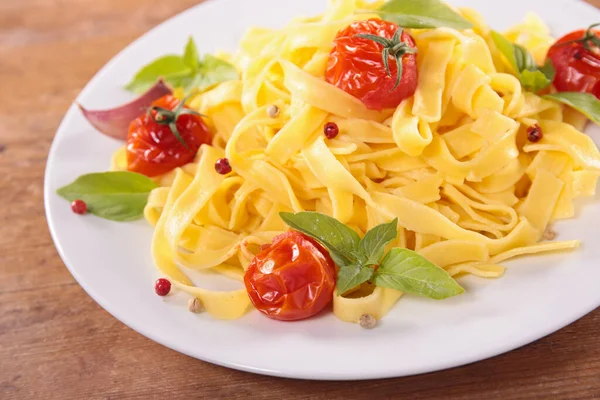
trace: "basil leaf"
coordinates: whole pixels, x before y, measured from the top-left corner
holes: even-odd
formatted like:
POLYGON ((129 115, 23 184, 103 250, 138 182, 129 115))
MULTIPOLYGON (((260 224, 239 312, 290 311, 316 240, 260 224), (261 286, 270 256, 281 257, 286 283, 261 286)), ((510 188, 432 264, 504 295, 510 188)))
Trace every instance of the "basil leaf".
POLYGON ((519 74, 520 70, 521 70, 517 64, 515 52, 513 43, 506 39, 503 35, 498 32, 491 30, 490 34, 498 50, 504 55, 515 72, 519 74))
POLYGON ((550 60, 547 60, 543 67, 538 67, 533 60, 534 67, 532 68, 525 69, 521 71, 520 80, 525 89, 535 92, 550 85, 554 79, 555 74, 555 70, 550 60))
POLYGON ((501 34, 492 30, 490 34, 497 48, 506 58, 516 74, 525 89, 534 92, 544 88, 550 85, 554 79, 555 71, 551 62, 547 61, 543 67, 538 67, 532 55, 528 50, 521 46, 513 43, 508 40, 501 34))
POLYGON ((411 250, 399 248, 393 248, 385 256, 375 273, 374 278, 374 283, 378 286, 392 288, 404 292, 411 293, 428 297, 435 299, 442 299, 463 293, 464 289, 444 270, 429 261, 417 253, 411 250))
POLYGON ((115 172, 93 173, 80 176, 72 183, 57 190, 57 194, 70 201, 79 199, 85 202, 90 213, 105 219, 117 221, 131 221, 141 218, 151 190, 158 186, 152 179, 140 174, 124 171, 113 171, 115 172))
POLYGON ((474 27, 469 21, 454 11, 447 5, 443 2, 438 0, 392 0, 387 2, 381 7, 373 12, 380 14, 382 19, 393 22, 402 27, 407 28, 415 28, 420 29, 427 28, 448 27, 456 29, 468 29, 474 27))
POLYGON ((517 71, 532 70, 538 69, 532 54, 524 47, 517 44, 511 43, 513 50, 515 58, 516 65, 517 67, 517 71))
POLYGON ((142 93, 155 84, 158 79, 162 77, 164 81, 172 86, 176 87, 177 80, 192 73, 192 70, 186 65, 181 57, 176 55, 166 55, 155 60, 138 71, 131 81, 124 88, 135 93, 142 93))
POLYGON ((520 76, 520 80, 525 89, 530 91, 535 92, 548 86, 552 83, 554 75, 554 69, 547 76, 541 68, 537 70, 523 70, 520 76))
POLYGON ((235 67, 229 63, 207 54, 200 59, 194 39, 190 37, 186 45, 183 55, 168 55, 159 58, 142 68, 124 88, 136 93, 142 93, 152 86, 160 77, 173 88, 182 87, 186 95, 194 91, 203 91, 221 82, 238 79, 238 73, 235 67))
POLYGON ((341 267, 337 275, 336 289, 338 295, 342 295, 349 290, 367 281, 372 278, 374 272, 373 268, 366 266, 352 265, 341 267))
POLYGON ((526 69, 533 70, 538 68, 532 55, 529 51, 522 46, 511 42, 500 33, 492 30, 490 34, 498 50, 506 57, 514 71, 518 73, 526 69))
POLYGON ((543 72, 546 77, 552 82, 554 80, 556 72, 554 67, 550 59, 547 59, 545 63, 542 67, 539 67, 539 70, 543 72))
POLYGON ((199 56, 196 45, 191 35, 186 45, 183 56, 183 60, 184 64, 193 70, 197 70, 199 65, 199 56))
POLYGON ((188 87, 191 90, 203 91, 221 82, 240 79, 238 73, 235 67, 231 64, 223 60, 217 58, 207 53, 200 62, 198 72, 194 77, 188 87))
POLYGON ((359 250, 364 260, 362 265, 373 265, 378 264, 384 254, 385 246, 398 236, 397 227, 398 220, 396 217, 393 221, 375 226, 375 227, 368 231, 360 241, 359 246, 359 250))
POLYGON ((593 95, 589 93, 573 92, 559 92, 557 93, 549 94, 542 97, 557 101, 570 106, 582 113, 597 125, 600 125, 600 101, 593 95))
POLYGON ((358 234, 350 228, 337 220, 324 214, 316 212, 301 212, 295 213, 281 212, 279 215, 285 223, 293 229, 303 233, 317 240, 328 249, 333 260, 340 268, 349 265, 358 264, 358 260, 356 256, 356 250, 360 241, 358 234))

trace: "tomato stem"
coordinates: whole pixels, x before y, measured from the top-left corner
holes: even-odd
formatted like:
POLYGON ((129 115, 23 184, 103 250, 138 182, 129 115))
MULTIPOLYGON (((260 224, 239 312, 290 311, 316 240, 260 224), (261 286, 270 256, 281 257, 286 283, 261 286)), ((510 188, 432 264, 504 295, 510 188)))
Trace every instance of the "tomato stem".
POLYGON ((172 110, 157 106, 153 106, 148 109, 148 114, 154 122, 160 125, 167 125, 179 142, 189 150, 190 149, 178 130, 176 124, 178 118, 182 115, 188 114, 191 115, 203 116, 203 115, 193 110, 184 107, 185 103, 189 97, 189 96, 179 102, 178 106, 172 110))
POLYGON ((600 48, 600 39, 593 30, 595 27, 600 26, 600 23, 596 23, 589 26, 585 32, 583 37, 579 39, 570 40, 558 44, 555 46, 563 46, 575 43, 582 43, 585 49, 589 51, 593 51, 592 46, 597 47, 595 48, 600 48))
POLYGON ((384 37, 371 34, 358 34, 354 36, 373 41, 383 46, 382 55, 382 59, 387 75, 391 77, 392 75, 389 65, 389 57, 391 56, 395 59, 397 68, 397 75, 395 85, 390 91, 391 93, 399 86, 403 72, 402 57, 407 54, 417 53, 417 48, 410 45, 400 40, 403 32, 403 28, 399 27, 395 32, 391 40, 384 37))

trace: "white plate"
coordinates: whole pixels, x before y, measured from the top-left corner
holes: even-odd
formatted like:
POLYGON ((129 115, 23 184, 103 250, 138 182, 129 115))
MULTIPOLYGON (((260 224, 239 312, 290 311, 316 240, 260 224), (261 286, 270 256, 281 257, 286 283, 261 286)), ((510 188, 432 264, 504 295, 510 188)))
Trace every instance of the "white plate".
MULTIPOLYGON (((50 229, 61 257, 81 286, 107 311, 138 332, 172 349, 209 362, 252 372, 289 377, 319 379, 356 379, 394 377, 438 370, 473 362, 517 348, 562 328, 600 305, 600 246, 596 245, 600 236, 600 198, 577 203, 577 219, 555 224, 561 239, 582 239, 584 244, 578 251, 523 259, 509 263, 506 275, 500 280, 486 280, 470 277, 460 280, 468 291, 463 295, 441 302, 409 296, 404 297, 375 330, 368 330, 339 321, 330 313, 317 318, 291 323, 272 321, 255 311, 236 321, 218 321, 205 314, 196 315, 187 311, 182 292, 164 300, 153 293, 153 282, 157 277, 150 255, 151 228, 144 222, 115 223, 88 215, 83 217, 72 214, 67 202, 57 196, 54 191, 83 173, 106 170, 112 153, 120 144, 93 131, 73 105, 67 113, 57 133, 49 155, 45 180, 45 205, 50 229)), ((279 26, 298 14, 308 15, 323 11, 325 0, 284 1, 272 0, 213 0, 182 13, 144 35, 111 60, 87 85, 77 100, 90 108, 115 106, 131 98, 121 88, 140 66, 160 55, 182 51, 188 35, 193 34, 202 52, 234 48, 243 31, 251 25, 279 26)), ((500 1, 454 0, 454 6, 470 5, 479 10, 494 28, 503 29, 521 19, 527 11, 535 11, 549 23, 555 36, 600 20, 600 12, 582 2, 572 1, 520 0, 500 1)), ((597 140, 599 131, 590 132, 597 140)))

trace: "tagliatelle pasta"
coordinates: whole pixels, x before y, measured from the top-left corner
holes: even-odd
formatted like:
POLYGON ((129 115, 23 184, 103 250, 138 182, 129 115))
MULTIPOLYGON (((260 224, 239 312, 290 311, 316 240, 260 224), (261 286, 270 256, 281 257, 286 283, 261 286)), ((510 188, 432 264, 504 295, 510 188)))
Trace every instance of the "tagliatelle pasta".
MULTIPOLYGON (((286 229, 279 211, 319 211, 350 225, 360 236, 376 225, 398 217, 399 236, 393 244, 412 249, 453 275, 470 274, 488 278, 502 276, 506 260, 521 255, 576 248, 578 240, 539 242, 553 220, 574 216, 574 198, 593 195, 600 168, 600 153, 590 138, 580 131, 584 124, 580 116, 558 104, 523 91, 518 79, 512 76, 489 36, 489 29, 472 9, 459 11, 475 25, 474 29, 460 31, 449 28, 411 30, 419 51, 417 58, 419 82, 415 96, 404 100, 396 109, 368 110, 361 101, 322 79, 336 33, 353 21, 377 17, 360 11, 378 5, 360 0, 332 0, 322 16, 296 19, 282 29, 253 28, 242 39, 238 52, 230 58, 241 74, 241 80, 226 82, 192 98, 188 105, 202 113, 215 132, 212 146, 203 145, 192 163, 158 178, 160 186, 152 191, 144 215, 154 229, 152 254, 158 269, 178 287, 201 300, 209 314, 222 319, 238 318, 252 307, 245 289, 228 292, 213 291, 194 284, 186 274, 186 270, 210 269, 239 281, 258 248, 286 229), (224 176, 214 172, 215 160, 227 156, 234 173, 224 176), (526 129, 538 123, 545 135, 537 144, 526 141, 526 129), (335 121, 341 133, 332 140, 323 137, 323 124, 335 121), (268 115, 269 106, 278 107, 277 116, 268 115)), ((403 294, 393 289, 365 285, 343 296, 333 295, 333 313, 344 321, 357 322, 364 313, 381 319, 403 294)), ((552 40, 540 19, 531 15, 507 32, 507 36, 529 49, 541 63, 552 40)), ((125 169, 125 152, 121 150, 114 155, 112 169, 125 169)))

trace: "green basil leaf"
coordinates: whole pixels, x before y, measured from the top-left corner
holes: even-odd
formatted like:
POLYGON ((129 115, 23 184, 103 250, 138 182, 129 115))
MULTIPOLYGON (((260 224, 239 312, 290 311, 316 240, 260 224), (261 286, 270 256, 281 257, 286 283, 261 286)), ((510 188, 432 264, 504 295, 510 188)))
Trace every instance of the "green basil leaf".
POLYGON ((199 56, 196 45, 191 35, 186 45, 183 56, 183 60, 184 64, 193 70, 197 70, 199 66, 199 56))
POLYGON ((80 176, 72 183, 57 190, 57 194, 70 201, 79 199, 85 202, 90 213, 103 218, 116 221, 131 221, 141 218, 151 190, 158 186, 152 179, 140 174, 124 171, 113 171, 115 172, 93 173, 80 176))
POLYGON ((239 78, 238 72, 232 64, 208 54, 205 55, 200 59, 194 39, 190 37, 186 45, 183 56, 169 55, 158 58, 138 71, 134 77, 124 88, 136 93, 142 93, 148 89, 160 78, 173 87, 182 87, 186 95, 194 91, 204 91, 219 83, 230 80, 235 80, 239 78))
POLYGON ((552 72, 550 76, 548 76, 540 69, 536 70, 523 70, 520 76, 520 80, 522 84, 525 89, 533 92, 537 92, 539 90, 548 86, 552 83, 554 73, 552 72))
POLYGON ((498 50, 506 57, 514 71, 518 73, 526 69, 534 70, 538 68, 532 55, 529 51, 522 46, 511 42, 500 33, 492 30, 490 34, 498 50))
POLYGON ((316 212, 301 212, 295 213, 281 212, 279 215, 288 226, 315 239, 327 248, 333 260, 340 268, 349 265, 358 264, 358 260, 356 256, 356 250, 360 241, 358 234, 350 228, 337 220, 324 214, 316 212))
POLYGON ((375 273, 374 282, 377 286, 381 286, 395 289, 404 292, 411 293, 428 297, 435 299, 442 299, 463 293, 464 289, 443 269, 432 263, 419 254, 411 250, 399 248, 393 248, 385 256, 375 273))
POLYGON ((517 69, 518 71, 531 70, 537 70, 537 64, 536 64, 532 54, 524 47, 517 44, 511 43, 513 47, 517 69))
POLYGON ((387 2, 381 7, 374 11, 380 15, 382 19, 393 22, 402 27, 407 28, 415 28, 420 29, 427 28, 448 27, 456 29, 468 29, 474 27, 469 21, 453 10, 443 2, 438 0, 392 0, 387 2))
POLYGON ((593 95, 589 93, 573 92, 559 92, 557 93, 549 94, 542 97, 557 101, 570 106, 583 114, 596 124, 600 126, 600 101, 593 95))
POLYGON ((492 30, 490 34, 497 48, 506 58, 513 69, 515 73, 519 73, 521 70, 517 63, 514 47, 514 44, 508 40, 500 33, 492 30))
POLYGON ((539 70, 543 72, 546 77, 552 82, 554 80, 556 72, 554 67, 550 59, 547 59, 545 63, 542 67, 539 67, 539 70))
POLYGON ((396 217, 394 220, 388 223, 381 224, 376 226, 367 232, 361 240, 359 244, 359 250, 364 260, 363 265, 373 265, 378 264, 384 254, 385 248, 392 240, 396 239, 397 235, 398 235, 397 228, 398 219, 396 217))
POLYGON ((195 90, 202 92, 219 83, 226 81, 240 79, 236 69, 232 64, 208 54, 206 54, 200 62, 198 68, 198 72, 193 77, 186 87, 186 89, 190 91, 195 90))
POLYGON ((162 77, 165 82, 173 86, 177 86, 176 81, 184 76, 192 74, 192 70, 188 67, 180 56, 174 55, 169 55, 158 58, 138 71, 131 81, 124 88, 135 93, 142 93, 155 84, 158 79, 162 77))
POLYGON ((550 85, 554 79, 555 71, 551 62, 547 61, 543 67, 538 67, 532 55, 528 50, 521 46, 513 43, 508 40, 501 34, 495 31, 491 31, 491 36, 497 48, 506 58, 516 74, 525 89, 534 92, 544 88, 550 85))
POLYGON ((367 266, 353 265, 349 265, 347 266, 341 267, 337 275, 336 289, 338 295, 342 295, 349 290, 367 281, 372 278, 374 272, 373 268, 367 266))
POLYGON ((532 69, 526 69, 522 71, 520 76, 520 80, 522 84, 526 89, 530 91, 535 92, 546 87, 550 85, 554 79, 555 74, 555 70, 550 60, 547 60, 543 67, 538 67, 536 66, 532 69))

